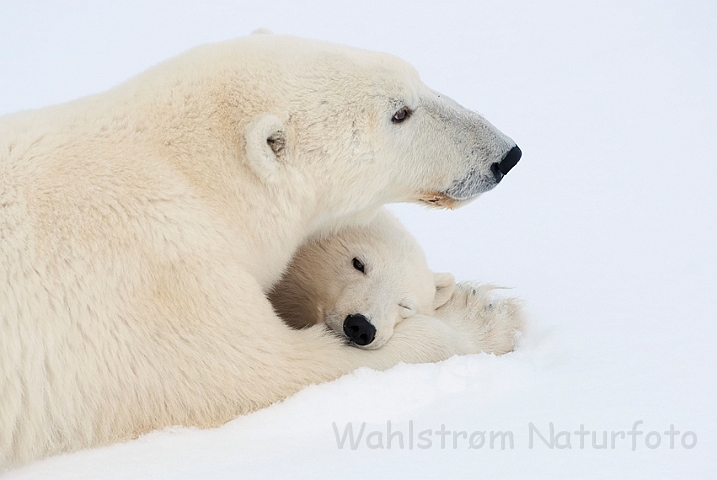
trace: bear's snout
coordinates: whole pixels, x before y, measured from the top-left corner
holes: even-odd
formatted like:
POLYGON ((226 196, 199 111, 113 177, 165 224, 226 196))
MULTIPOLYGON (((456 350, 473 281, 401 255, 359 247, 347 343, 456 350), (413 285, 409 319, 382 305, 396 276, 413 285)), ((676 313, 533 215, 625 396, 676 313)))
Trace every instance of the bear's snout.
POLYGON ((364 315, 358 314, 352 314, 354 315, 349 315, 345 318, 343 329, 349 340, 358 345, 363 346, 370 344, 375 339, 376 329, 367 319, 364 315))

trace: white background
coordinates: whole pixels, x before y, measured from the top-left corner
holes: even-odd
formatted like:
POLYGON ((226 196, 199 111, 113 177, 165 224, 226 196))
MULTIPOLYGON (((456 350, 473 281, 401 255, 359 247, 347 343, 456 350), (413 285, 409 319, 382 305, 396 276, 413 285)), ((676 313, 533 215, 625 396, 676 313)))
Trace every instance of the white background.
POLYGON ((425 83, 483 114, 521 146, 524 158, 498 188, 457 212, 434 211, 412 206, 392 207, 421 242, 435 271, 452 271, 458 279, 488 281, 515 288, 508 293, 526 299, 532 325, 520 350, 503 357, 480 355, 452 359, 437 365, 399 366, 385 373, 361 370, 330 384, 309 387, 289 400, 210 431, 170 429, 123 444, 56 457, 5 474, 6 479, 57 478, 712 478, 717 468, 717 384, 715 380, 717 300, 717 2, 480 0, 460 2, 286 2, 69 2, 0 2, 0 114, 58 103, 105 90, 160 61, 196 45, 245 35, 257 27, 393 53, 416 65, 425 83), (409 419, 421 430, 513 431, 516 448, 470 450, 465 441, 441 450, 437 436, 429 450, 368 449, 364 439, 357 450, 337 448, 331 422, 385 432, 387 421, 407 436, 409 419), (528 448, 528 422, 547 435, 549 421, 557 431, 598 431, 626 431, 642 419, 636 450, 632 452, 629 438, 606 450, 579 447, 579 438, 572 433, 571 449, 550 449, 541 442, 528 448), (671 449, 664 433, 672 423, 677 430, 696 432, 697 446, 671 449), (662 444, 654 450, 645 447, 644 433, 661 431, 662 444))

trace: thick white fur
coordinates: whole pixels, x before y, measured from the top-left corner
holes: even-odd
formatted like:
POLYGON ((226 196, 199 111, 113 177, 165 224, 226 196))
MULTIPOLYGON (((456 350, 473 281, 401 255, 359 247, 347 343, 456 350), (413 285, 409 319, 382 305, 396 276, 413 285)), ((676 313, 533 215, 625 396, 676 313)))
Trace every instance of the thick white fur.
POLYGON ((0 467, 23 463, 46 455, 126 439, 168 425, 211 427, 284 398, 306 385, 331 380, 362 365, 383 369, 401 362, 429 362, 482 349, 470 319, 416 315, 398 324, 391 341, 377 351, 349 348, 322 326, 292 330, 275 314, 265 294, 278 279, 298 246, 309 237, 365 220, 385 202, 425 201, 452 207, 492 188, 490 166, 515 144, 480 117, 422 85, 412 67, 392 56, 290 37, 257 35, 199 48, 159 65, 110 91, 58 106, 0 118, 0 467), (268 134, 281 124, 284 143, 274 159, 265 148, 268 134), (404 124, 391 123, 393 113, 406 104, 415 112, 404 124))
POLYGON ((375 341, 360 348, 375 349, 384 345, 392 335, 396 324, 415 315, 433 315, 436 309, 448 302, 455 288, 455 279, 448 273, 434 273, 428 268, 424 253, 415 240, 393 215, 381 208, 368 225, 354 225, 343 228, 331 235, 311 239, 299 248, 283 276, 269 294, 269 299, 279 315, 294 328, 303 328, 323 322, 342 338, 345 338, 343 325, 347 315, 364 315, 376 329, 375 341), (364 272, 356 270, 353 265, 354 257, 364 265, 364 272))

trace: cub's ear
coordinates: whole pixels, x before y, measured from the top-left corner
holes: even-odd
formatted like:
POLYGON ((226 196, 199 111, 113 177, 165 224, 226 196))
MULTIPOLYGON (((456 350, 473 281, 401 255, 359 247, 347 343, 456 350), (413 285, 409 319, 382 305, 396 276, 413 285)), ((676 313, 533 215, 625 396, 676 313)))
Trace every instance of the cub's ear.
POLYGON ((434 300, 433 308, 436 309, 447 303, 450 298, 451 298, 456 286, 455 280, 452 274, 448 273, 436 273, 435 278, 436 290, 434 300))
POLYGON ((273 32, 266 28, 258 28, 251 32, 251 35, 273 35, 273 32))
POLYGON ((286 147, 286 136, 284 123, 278 117, 268 114, 263 114, 255 117, 246 128, 245 134, 247 159, 250 165, 262 179, 271 180, 275 177, 280 166, 280 159, 286 147))

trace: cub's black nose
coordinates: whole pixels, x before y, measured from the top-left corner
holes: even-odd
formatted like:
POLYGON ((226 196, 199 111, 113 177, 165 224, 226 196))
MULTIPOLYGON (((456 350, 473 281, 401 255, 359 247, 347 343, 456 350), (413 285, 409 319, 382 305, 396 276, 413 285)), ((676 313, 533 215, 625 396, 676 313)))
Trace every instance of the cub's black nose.
POLYGON ((356 314, 352 315, 348 315, 345 320, 343 329, 350 341, 362 346, 370 344, 375 339, 376 329, 366 318, 366 317, 360 314, 356 314))
POLYGON ((522 152, 518 146, 514 146, 503 158, 500 162, 494 163, 490 166, 493 173, 495 178, 498 183, 502 178, 505 175, 516 165, 522 156, 522 152))

